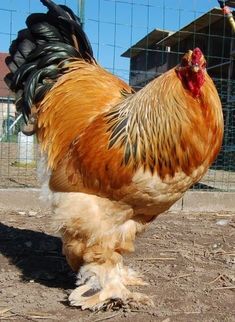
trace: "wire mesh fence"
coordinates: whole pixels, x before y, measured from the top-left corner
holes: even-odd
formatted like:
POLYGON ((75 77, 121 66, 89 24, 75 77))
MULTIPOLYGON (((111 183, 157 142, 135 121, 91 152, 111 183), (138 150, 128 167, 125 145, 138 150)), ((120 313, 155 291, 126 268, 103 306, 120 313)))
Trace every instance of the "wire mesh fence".
MULTIPOLYGON (((154 78, 176 65, 184 53, 189 49, 200 47, 206 56, 208 71, 216 84, 223 106, 225 129, 223 147, 217 159, 201 182, 192 189, 235 191, 235 47, 235 41, 231 26, 219 7, 217 1, 211 0, 177 1, 159 0, 65 0, 63 1, 54 1, 59 4, 64 4, 80 14, 86 32, 91 42, 96 59, 102 66, 129 83, 137 91, 154 78)), ((0 156, 1 160, 0 169, 0 187, 38 187, 37 176, 37 166, 39 154, 36 138, 24 137, 21 132, 23 119, 15 110, 14 97, 5 86, 3 78, 7 72, 4 62, 11 41, 16 37, 18 30, 25 28, 25 21, 29 13, 36 12, 45 12, 45 7, 37 0, 13 0, 0 5, 0 156)), ((235 1, 229 1, 228 4, 235 9, 235 1)))

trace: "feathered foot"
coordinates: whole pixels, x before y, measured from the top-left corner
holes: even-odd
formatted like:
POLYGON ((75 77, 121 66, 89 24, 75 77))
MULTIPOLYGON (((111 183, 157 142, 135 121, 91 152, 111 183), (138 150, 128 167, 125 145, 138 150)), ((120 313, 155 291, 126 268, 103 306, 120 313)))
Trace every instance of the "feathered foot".
MULTIPOLYGON (((128 304, 133 307, 138 307, 144 305, 153 306, 153 302, 147 295, 137 292, 130 292, 124 285, 115 283, 111 283, 101 290, 96 290, 92 289, 89 285, 83 285, 78 287, 70 294, 69 299, 71 305, 74 306, 81 307, 82 310, 89 309, 93 311, 102 309, 113 303, 115 305, 116 301, 120 306, 128 304)), ((109 306, 112 307, 112 305, 109 306)))
MULTIPOLYGON (((94 275, 88 278, 84 284, 78 287, 70 294, 69 299, 70 304, 73 306, 81 307, 82 310, 89 309, 93 311, 102 309, 103 308, 111 308, 117 304, 118 306, 129 305, 132 307, 138 307, 144 305, 153 306, 153 302, 147 295, 137 292, 132 292, 125 287, 125 285, 146 285, 146 283, 132 270, 128 268, 123 268, 121 264, 105 273, 104 267, 100 268, 99 272, 102 275, 94 275)), ((84 275, 91 274, 91 271, 82 269, 79 283, 84 281, 84 275)), ((95 270, 97 273, 97 266, 95 270)))

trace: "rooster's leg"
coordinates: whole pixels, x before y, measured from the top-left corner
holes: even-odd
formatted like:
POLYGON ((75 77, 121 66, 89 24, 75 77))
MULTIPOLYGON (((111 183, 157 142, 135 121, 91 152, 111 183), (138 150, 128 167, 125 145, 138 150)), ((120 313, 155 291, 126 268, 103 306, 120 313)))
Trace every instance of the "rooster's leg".
POLYGON ((56 206, 54 210, 58 220, 63 222, 60 229, 62 234, 63 246, 63 250, 69 264, 78 274, 77 288, 69 295, 69 301, 71 305, 93 310, 99 309, 116 300, 122 304, 130 303, 136 306, 143 305, 152 305, 152 301, 145 295, 137 292, 132 292, 125 286, 130 285, 146 285, 140 276, 132 270, 123 266, 122 257, 122 253, 130 252, 134 250, 134 242, 136 234, 143 229, 143 225, 132 220, 133 210, 128 206, 110 201, 110 200, 78 193, 74 193, 62 194, 54 205, 56 206), (80 211, 86 208, 86 213, 80 211), (83 206, 86 201, 86 207, 83 206))
POLYGON ((136 292, 132 292, 125 287, 128 285, 146 285, 139 274, 127 267, 123 266, 121 252, 133 251, 133 242, 135 238, 136 231, 140 229, 139 224, 132 220, 128 220, 125 224, 121 225, 114 231, 113 231, 111 236, 102 236, 102 245, 98 245, 96 244, 86 249, 86 253, 84 257, 86 264, 81 267, 78 276, 78 283, 79 287, 72 292, 69 298, 70 304, 74 306, 78 306, 84 309, 89 309, 96 310, 101 308, 112 302, 118 301, 119 305, 129 303, 134 306, 145 305, 152 305, 152 301, 146 295, 136 292), (116 248, 110 248, 111 244, 116 245, 116 248), (116 239, 114 244, 111 239, 116 239))

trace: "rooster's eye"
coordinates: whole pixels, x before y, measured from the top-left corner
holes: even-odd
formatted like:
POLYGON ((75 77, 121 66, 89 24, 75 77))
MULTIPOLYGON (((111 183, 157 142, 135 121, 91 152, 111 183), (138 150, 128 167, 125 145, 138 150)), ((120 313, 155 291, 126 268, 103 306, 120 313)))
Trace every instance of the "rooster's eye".
POLYGON ((202 65, 202 68, 206 68, 207 64, 205 61, 202 65))

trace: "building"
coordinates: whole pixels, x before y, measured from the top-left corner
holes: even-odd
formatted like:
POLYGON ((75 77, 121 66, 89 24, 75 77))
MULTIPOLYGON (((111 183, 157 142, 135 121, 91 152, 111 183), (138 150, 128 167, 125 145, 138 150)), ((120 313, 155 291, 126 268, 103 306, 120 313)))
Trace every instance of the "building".
MULTIPOLYGON (((129 84, 137 91, 154 78, 178 64, 183 54, 189 49, 200 47, 205 55, 207 60, 207 71, 213 79, 217 87, 223 105, 223 109, 225 124, 225 132, 223 146, 222 150, 217 160, 216 167, 228 170, 235 170, 235 38, 227 18, 223 14, 220 8, 213 8, 178 31, 174 32, 155 29, 123 53, 122 56, 130 58, 130 69, 129 84)), ((230 6, 235 8, 235 0, 228 2, 230 6)), ((233 14, 235 18, 235 10, 233 14)))
POLYGON ((9 90, 7 86, 4 81, 4 77, 9 71, 5 63, 5 58, 6 58, 8 54, 6 53, 0 53, 0 138, 1 140, 5 137, 12 134, 13 129, 10 129, 13 122, 14 122, 15 118, 15 111, 14 96, 9 90))

